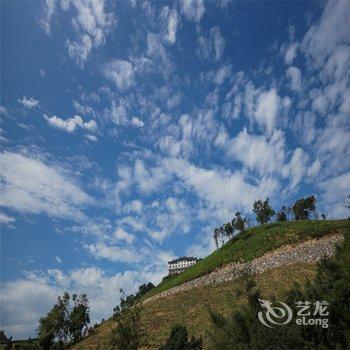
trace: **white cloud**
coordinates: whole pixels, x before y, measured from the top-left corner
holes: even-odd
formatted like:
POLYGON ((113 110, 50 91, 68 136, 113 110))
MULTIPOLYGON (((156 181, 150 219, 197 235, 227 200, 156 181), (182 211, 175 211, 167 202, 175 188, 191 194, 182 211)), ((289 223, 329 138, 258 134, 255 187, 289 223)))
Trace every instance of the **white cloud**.
POLYGON ((86 137, 87 139, 93 142, 99 141, 98 140, 98 139, 95 135, 87 134, 86 137))
POLYGON ((82 118, 79 116, 75 116, 71 118, 64 120, 56 116, 49 117, 49 116, 44 114, 44 117, 49 124, 51 126, 67 132, 69 133, 73 133, 77 127, 81 127, 81 128, 90 132, 94 132, 97 128, 97 123, 93 120, 88 121, 90 122, 84 122, 82 118))
POLYGON ((31 97, 32 98, 28 98, 24 95, 21 99, 18 99, 18 102, 24 106, 25 108, 32 109, 38 106, 39 105, 39 101, 31 97))
POLYGON ((90 53, 92 49, 93 45, 92 41, 89 35, 82 35, 79 41, 73 41, 67 40, 66 44, 67 46, 69 55, 75 60, 78 65, 82 68, 87 60, 90 53))
POLYGON ((2 106, 0 106, 0 115, 7 115, 8 113, 6 107, 2 106))
POLYGON ((330 178, 318 184, 318 187, 321 189, 322 193, 320 197, 322 204, 326 210, 326 214, 328 217, 343 218, 348 217, 350 213, 350 209, 345 207, 344 204, 345 197, 350 194, 350 172, 346 172, 340 175, 330 178))
POLYGON ((315 152, 322 162, 322 164, 326 164, 328 165, 323 167, 323 175, 334 176, 344 172, 348 169, 348 162, 343 161, 350 158, 350 133, 348 123, 348 116, 344 115, 331 115, 328 119, 327 124, 323 129, 319 130, 315 145, 315 152))
POLYGON ((43 280, 29 280, 24 279, 10 282, 6 282, 2 284, 2 327, 7 335, 8 334, 18 339, 28 338, 30 334, 33 337, 36 333, 39 318, 49 311, 50 307, 56 302, 57 297, 62 291, 53 285, 49 285, 43 280))
POLYGON ((188 162, 180 159, 168 159, 164 161, 164 166, 176 175, 180 179, 182 180, 185 187, 192 190, 201 198, 214 208, 228 208, 231 210, 240 210, 251 211, 252 203, 258 198, 270 197, 279 187, 278 183, 275 179, 266 177, 261 178, 257 185, 253 185, 246 182, 243 175, 239 172, 219 171, 219 170, 199 168, 188 162))
POLYGON ((131 63, 127 61, 123 60, 113 60, 105 65, 103 72, 106 78, 114 82, 118 90, 122 91, 126 90, 132 86, 134 82, 135 74, 134 69, 131 63))
POLYGON ((134 212, 140 214, 142 210, 143 206, 143 203, 139 200, 131 200, 133 201, 124 204, 123 209, 126 213, 134 212))
POLYGON ((302 90, 302 80, 301 71, 296 67, 294 66, 287 68, 286 73, 287 76, 290 80, 290 87, 293 91, 297 91, 298 92, 302 90))
POLYGON ((138 253, 134 250, 127 249, 116 246, 106 244, 102 242, 99 242, 95 244, 87 244, 83 246, 94 258, 99 259, 106 259, 113 262, 118 262, 135 263, 140 262, 141 258, 138 253))
POLYGON ((307 176, 313 178, 317 176, 318 175, 321 168, 321 163, 319 159, 317 158, 311 165, 307 171, 307 176))
POLYGON ((350 114, 350 88, 348 88, 348 89, 344 91, 342 98, 342 103, 340 107, 340 111, 345 114, 350 114))
POLYGON ((75 219, 77 220, 82 217, 80 210, 83 206, 91 202, 91 198, 72 181, 68 178, 60 168, 46 164, 42 160, 33 158, 18 153, 4 152, 0 154, 1 170, 1 205, 25 213, 30 213, 35 214, 44 213, 50 216, 75 219))
POLYGON ((147 35, 147 56, 153 60, 153 68, 161 73, 166 77, 172 68, 172 63, 162 41, 162 36, 159 34, 149 32, 147 35))
POLYGON ((148 169, 142 160, 138 159, 135 163, 134 170, 134 180, 138 187, 141 192, 142 193, 146 194, 154 192, 161 188, 165 182, 169 179, 169 175, 164 168, 160 167, 150 168, 148 169))
POLYGON ((153 219, 156 226, 156 230, 149 230, 148 234, 154 239, 159 242, 161 242, 168 236, 172 234, 185 234, 189 233, 192 225, 192 221, 193 215, 192 207, 188 205, 185 201, 179 198, 173 197, 168 197, 165 201, 161 203, 157 209, 153 208, 149 208, 149 209, 153 215, 153 219))
POLYGON ((3 213, 0 213, 0 223, 6 225, 6 224, 10 224, 16 221, 14 218, 7 215, 3 213))
POLYGON ((200 57, 207 60, 212 59, 215 61, 219 61, 221 59, 225 46, 225 41, 221 34, 219 27, 215 26, 216 27, 211 28, 210 37, 206 38, 202 36, 198 38, 198 47, 197 52, 200 57))
POLYGON ((221 34, 219 27, 213 27, 211 30, 211 35, 213 48, 215 55, 216 60, 219 60, 221 57, 222 56, 225 45, 225 41, 221 34))
POLYGON ((132 117, 131 122, 131 124, 138 127, 142 127, 144 126, 144 122, 140 119, 137 117, 132 117))
POLYGON ((193 21, 198 23, 201 19, 205 12, 205 9, 203 0, 180 0, 180 2, 181 12, 185 15, 188 20, 193 21))
POLYGON ((263 126, 270 135, 275 127, 277 115, 279 108, 279 102, 277 93, 276 89, 272 88, 271 90, 262 92, 258 98, 257 104, 254 115, 255 119, 259 125, 263 126))
POLYGON ((72 6, 76 12, 76 16, 72 18, 71 22, 77 33, 77 38, 74 40, 67 40, 66 44, 67 44, 69 55, 75 60, 78 65, 82 68, 87 60, 90 53, 93 47, 99 48, 98 47, 104 44, 106 36, 114 26, 116 22, 115 17, 113 13, 107 13, 105 10, 105 1, 103 0, 98 1, 94 0, 66 0, 61 2, 61 7, 66 11, 72 6))
POLYGON ((129 166, 118 165, 117 171, 119 179, 115 187, 116 202, 117 206, 121 205, 120 198, 122 194, 129 193, 131 188, 135 187, 141 195, 148 195, 152 193, 160 191, 168 182, 170 178, 170 175, 166 168, 159 166, 152 167, 147 165, 143 160, 137 159, 132 166, 128 167, 129 166))
POLYGON ((302 42, 302 50, 312 57, 317 66, 321 66, 326 59, 335 52, 339 45, 349 44, 350 40, 349 32, 350 12, 350 3, 347 1, 328 1, 326 4, 321 17, 318 23, 311 26, 311 27, 306 34, 302 42))
POLYGON ((234 139, 224 145, 227 155, 232 158, 240 161, 251 170, 257 170, 261 175, 265 175, 275 173, 280 173, 284 164, 285 150, 285 142, 284 133, 280 130, 275 130, 269 140, 264 136, 249 135, 245 127, 234 139))
POLYGON ((312 102, 311 106, 313 111, 324 115, 327 111, 329 106, 328 96, 318 89, 314 89, 309 92, 310 98, 312 102))
POLYGON ((307 111, 303 113, 302 112, 298 113, 293 124, 292 129, 295 134, 300 140, 301 142, 306 144, 308 145, 312 143, 315 139, 317 135, 317 130, 315 126, 316 122, 316 115, 309 111, 307 111))
POLYGON ((56 9, 56 1, 54 0, 45 0, 45 6, 44 6, 42 15, 39 21, 39 23, 44 31, 48 34, 52 33, 51 32, 51 19, 56 9))
POLYGON ((307 166, 309 159, 308 154, 304 152, 302 148, 298 147, 294 151, 291 159, 289 163, 285 165, 282 171, 282 175, 290 178, 289 190, 294 190, 303 178, 307 171, 307 166))
POLYGON ((170 44, 174 44, 176 41, 176 36, 177 28, 179 24, 179 20, 177 12, 175 9, 171 9, 170 10, 168 6, 166 6, 162 8, 161 17, 165 23, 166 27, 165 33, 164 36, 165 40, 170 44))
POLYGON ((285 53, 285 57, 284 57, 286 65, 287 64, 292 64, 294 60, 297 55, 297 52, 299 45, 298 43, 293 43, 291 44, 290 44, 285 53))
POLYGON ((109 275, 99 268, 95 266, 79 268, 66 272, 56 269, 52 269, 45 272, 27 273, 26 278, 4 283, 2 287, 2 328, 16 339, 25 339, 36 334, 39 319, 46 314, 57 301, 57 296, 61 295, 66 291, 72 294, 87 294, 90 303, 91 323, 100 322, 102 318, 106 319, 112 315, 113 309, 120 301, 119 291, 121 287, 127 294, 134 293, 141 284, 151 282, 157 284, 166 273, 167 269, 167 261, 171 260, 174 256, 166 251, 154 250, 152 265, 147 260, 144 265, 137 270, 121 272, 109 275))
POLYGON ((231 66, 227 65, 223 65, 225 66, 220 67, 215 74, 213 81, 216 85, 222 85, 225 80, 230 78, 231 74, 231 66))
POLYGON ((127 232, 123 229, 122 228, 118 228, 114 233, 113 236, 118 240, 120 240, 126 242, 127 244, 131 244, 134 242, 135 238, 135 236, 134 235, 127 232))

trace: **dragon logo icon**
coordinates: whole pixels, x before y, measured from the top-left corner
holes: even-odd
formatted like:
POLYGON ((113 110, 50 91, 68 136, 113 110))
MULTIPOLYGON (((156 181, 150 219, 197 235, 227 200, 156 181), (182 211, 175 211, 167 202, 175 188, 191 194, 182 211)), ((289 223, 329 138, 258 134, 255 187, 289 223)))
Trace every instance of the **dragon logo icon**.
POLYGON ((288 324, 292 320, 293 314, 292 309, 286 304, 282 302, 278 302, 283 307, 273 306, 272 305, 271 301, 259 299, 260 305, 266 310, 265 312, 261 311, 258 313, 258 317, 261 323, 267 327, 272 328, 276 325, 283 325, 288 324))

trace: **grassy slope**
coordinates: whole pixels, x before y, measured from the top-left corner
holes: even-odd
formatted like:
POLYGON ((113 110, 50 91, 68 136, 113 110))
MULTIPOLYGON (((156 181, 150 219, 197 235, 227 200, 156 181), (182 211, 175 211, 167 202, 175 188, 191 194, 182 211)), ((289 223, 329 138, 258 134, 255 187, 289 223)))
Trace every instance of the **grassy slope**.
MULTIPOLYGON (((235 308, 242 302, 242 298, 234 299, 235 292, 239 289, 242 284, 242 280, 236 280, 213 286, 208 286, 201 288, 196 288, 170 297, 159 299, 151 303, 145 305, 143 316, 143 323, 147 332, 147 336, 146 340, 148 344, 144 349, 157 349, 164 343, 168 336, 172 325, 175 323, 180 323, 186 325, 190 335, 203 336, 204 346, 207 342, 206 333, 210 328, 209 308, 215 311, 226 315, 235 308)), ((257 284, 261 289, 264 297, 268 299, 273 296, 278 297, 283 294, 285 290, 291 288, 294 282, 298 282, 302 284, 308 279, 312 279, 315 272, 315 265, 298 264, 290 266, 277 268, 263 273, 256 277, 257 284)), ((105 338, 115 325, 110 319, 96 329, 95 333, 88 337, 78 344, 72 347, 72 350, 102 350, 105 338)))
MULTIPOLYGON (((157 286, 158 291, 165 290, 179 284, 207 273, 229 262, 241 260, 246 261, 262 255, 267 252, 283 245, 318 237, 332 233, 340 232, 344 234, 346 238, 343 251, 344 265, 350 262, 350 220, 338 220, 336 221, 323 221, 276 223, 253 228, 248 230, 238 238, 230 242, 192 268, 180 275, 157 286)), ((205 345, 207 340, 205 335, 210 325, 208 308, 226 314, 241 303, 242 299, 234 299, 234 293, 242 284, 242 280, 237 280, 223 283, 219 285, 197 288, 165 298, 158 299, 151 303, 145 305, 143 321, 148 334, 147 338, 148 346, 144 349, 157 349, 166 339, 173 324, 178 322, 187 325, 190 335, 203 336, 205 345)), ((315 265, 300 264, 273 269, 256 276, 256 281, 266 299, 282 296, 295 282, 303 283, 315 275, 315 265)), ((75 350, 92 350, 103 349, 103 341, 115 324, 109 320, 98 326, 94 333, 71 348, 75 350)))
POLYGON ((145 296, 148 297, 209 273, 216 269, 221 267, 228 263, 241 261, 245 262, 261 256, 267 252, 288 244, 292 244, 314 238, 317 238, 331 233, 340 232, 350 228, 350 220, 333 220, 331 221, 308 221, 278 222, 254 227, 247 230, 195 265, 178 275, 167 279, 162 282, 145 296))

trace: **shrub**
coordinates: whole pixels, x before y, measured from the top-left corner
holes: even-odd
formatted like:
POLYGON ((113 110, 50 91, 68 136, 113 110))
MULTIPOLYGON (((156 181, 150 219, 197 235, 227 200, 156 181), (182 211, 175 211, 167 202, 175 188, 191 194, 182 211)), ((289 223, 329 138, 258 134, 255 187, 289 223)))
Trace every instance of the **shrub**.
POLYGON ((117 324, 110 334, 107 340, 106 349, 127 350, 138 350, 144 343, 144 339, 145 333, 144 328, 141 322, 142 306, 138 299, 134 299, 132 305, 127 301, 127 297, 123 291, 121 290, 122 295, 120 305, 114 308, 114 315, 113 317, 117 324))
POLYGON ((246 295, 247 303, 227 317, 210 312, 213 327, 210 336, 211 341, 208 349, 254 349, 258 350, 273 349, 350 349, 350 343, 348 335, 350 330, 350 283, 347 273, 348 264, 345 259, 348 258, 339 250, 334 258, 322 261, 318 266, 315 280, 306 284, 305 289, 296 284, 285 296, 284 300, 290 307, 299 301, 325 301, 329 303, 328 315, 329 328, 323 328, 319 326, 298 326, 294 321, 282 326, 269 328, 260 323, 257 316, 258 312, 262 310, 259 304, 260 292, 255 287, 254 283, 246 283, 246 289, 243 294, 246 295))
POLYGON ((192 337, 190 341, 188 341, 188 335, 186 327, 182 325, 177 324, 172 327, 169 337, 166 342, 159 350, 198 350, 202 349, 202 340, 192 337))

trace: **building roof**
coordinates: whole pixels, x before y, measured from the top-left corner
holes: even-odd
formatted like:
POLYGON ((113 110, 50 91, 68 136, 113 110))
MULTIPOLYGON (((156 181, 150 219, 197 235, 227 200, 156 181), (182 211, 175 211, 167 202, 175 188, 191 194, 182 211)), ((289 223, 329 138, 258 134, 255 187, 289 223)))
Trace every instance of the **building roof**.
POLYGON ((189 257, 183 256, 185 257, 180 257, 171 261, 167 262, 170 264, 179 263, 177 262, 186 261, 198 261, 198 259, 194 257, 189 257))

